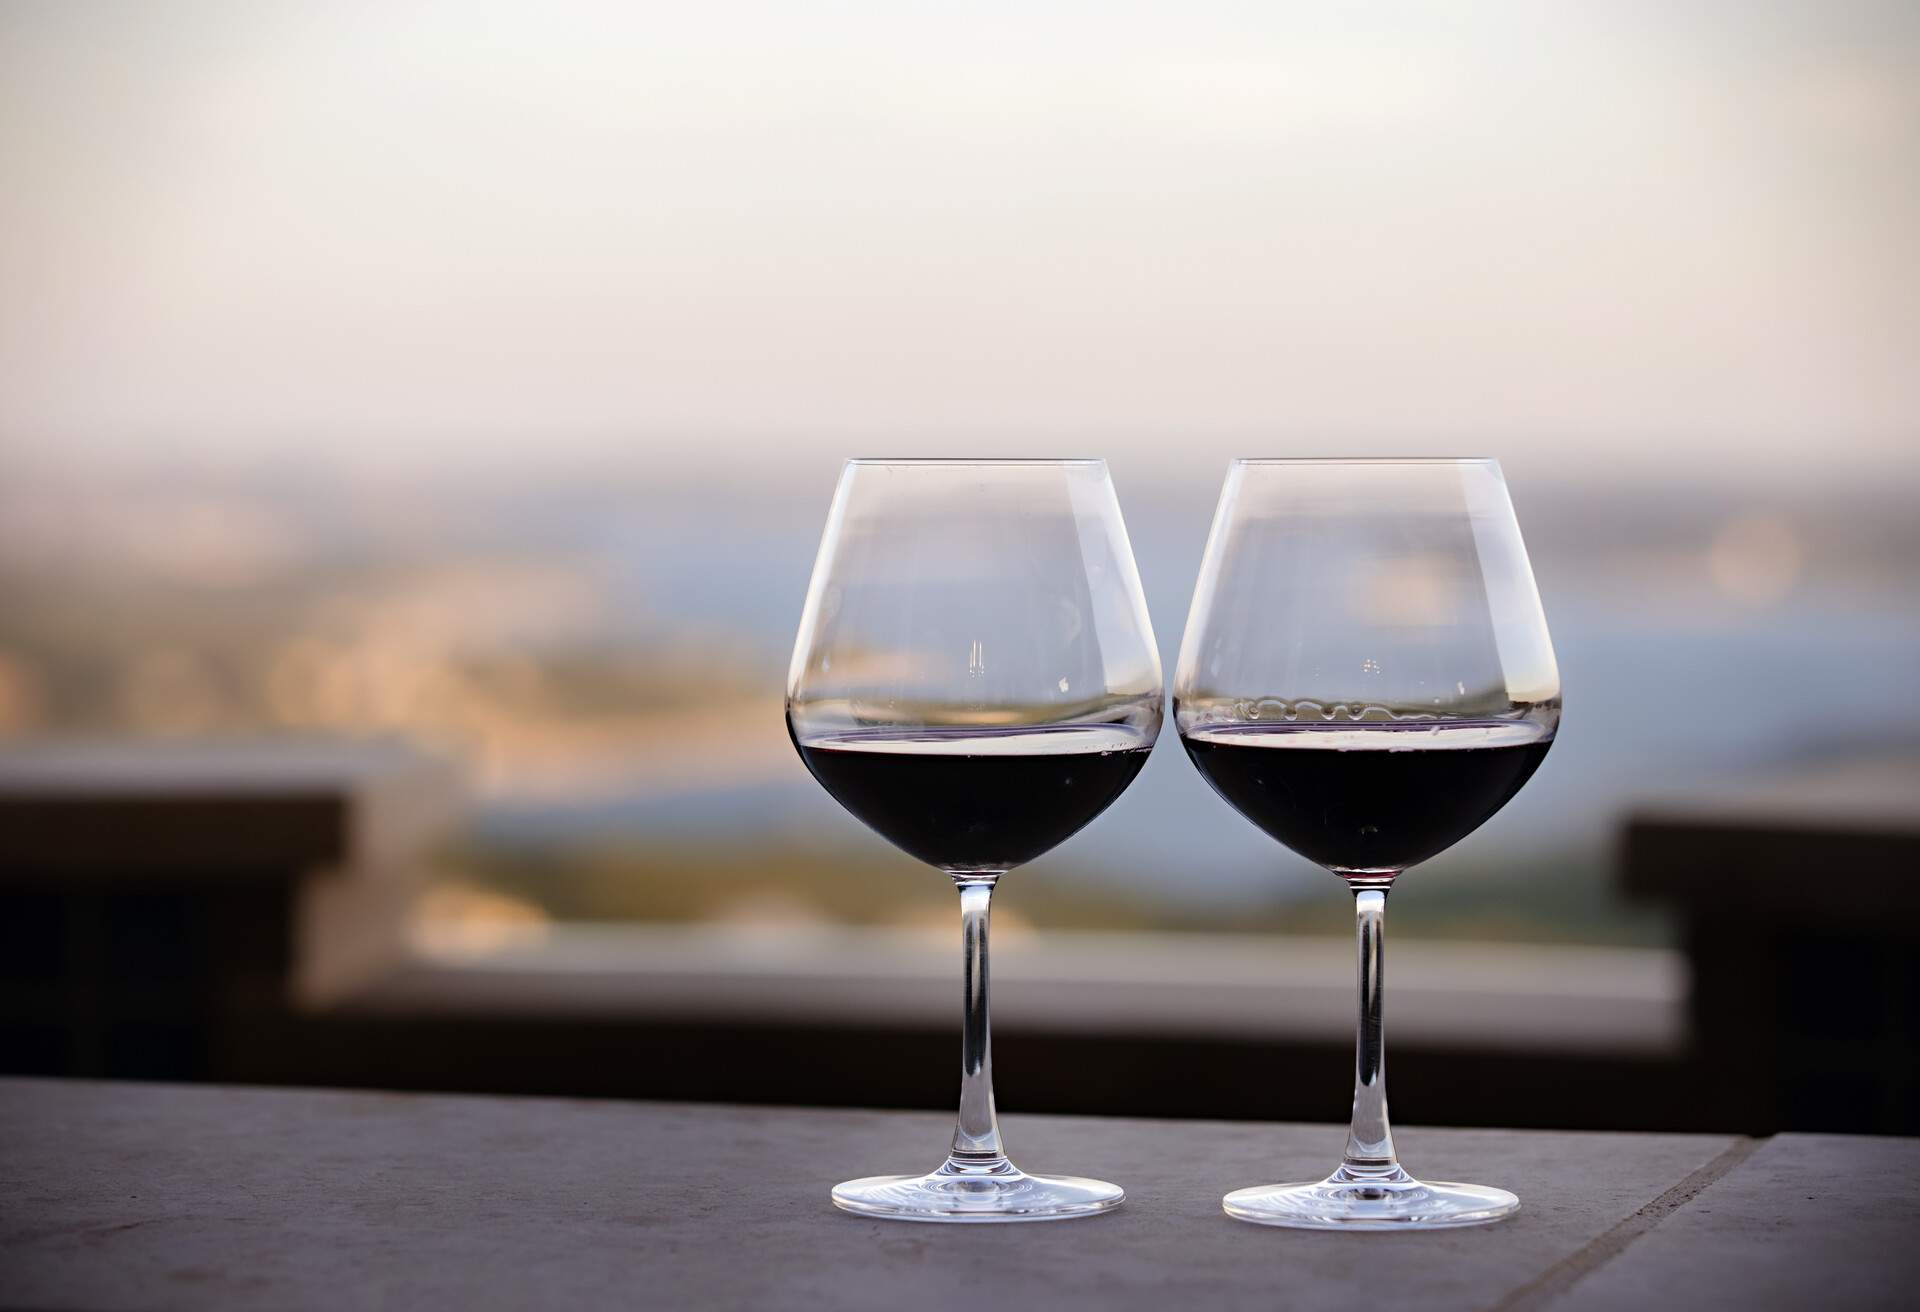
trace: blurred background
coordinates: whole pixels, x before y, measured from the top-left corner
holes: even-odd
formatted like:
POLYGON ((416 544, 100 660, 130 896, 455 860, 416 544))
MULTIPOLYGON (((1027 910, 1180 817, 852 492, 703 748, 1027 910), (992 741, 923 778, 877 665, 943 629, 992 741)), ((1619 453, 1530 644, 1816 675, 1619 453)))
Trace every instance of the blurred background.
MULTIPOLYGON (((1293 6, 972 5, 34 4, 0 9, 0 812, 13 927, 13 1067, 805 1100, 943 1101, 949 1093, 951 891, 846 817, 804 774, 780 721, 785 660, 839 463, 851 455, 1106 455, 1170 670, 1219 481, 1231 455, 1496 454, 1505 464, 1563 665, 1565 732, 1525 795, 1394 899, 1395 945, 1445 1002, 1414 1018, 1413 1078, 1452 1119, 1909 1126, 1920 996, 1901 927, 1881 948, 1834 940, 1807 957, 1767 936, 1809 922, 1859 858, 1911 889, 1920 711, 1920 11, 1904 3, 1386 5, 1328 15, 1293 6), (217 859, 296 891, 240 938, 284 938, 289 979, 322 955, 305 881, 377 865, 398 894, 332 932, 354 963, 212 1042, 230 985, 195 984, 182 1018, 116 1031, 116 980, 206 969, 210 874, 183 853, 217 829, 217 859), (1753 957, 1717 976, 1747 1050, 1807 1030, 1809 1067, 1877 1071, 1882 1082, 1707 1114, 1678 1092, 1702 1050, 1711 902, 1753 957), (1521 1085, 1506 1005, 1577 976, 1601 1019, 1589 1039, 1533 1046, 1609 1075, 1592 1108, 1476 1107, 1477 1085, 1521 1085), (250 848, 264 777, 336 800, 344 839, 301 856, 250 848), (927 1071, 783 1083, 769 1055, 924 1032, 927 1071), (357 844, 396 773, 445 782, 405 845, 371 860, 357 844), (1775 859, 1790 826, 1814 833, 1814 863, 1720 871, 1744 834, 1775 859), (770 1001, 853 962, 890 963, 790 1014, 770 1001), (1839 1054, 1817 998, 1878 1017, 1839 1054), (927 959, 926 1014, 872 1010, 927 959), (529 1007, 520 1056, 474 1064, 529 1007), (355 1016, 334 1049, 295 1026, 355 1016), (182 796, 237 809, 155 821, 182 796)), ((1013 1046, 1123 1064, 1138 1096, 1105 1103, 1066 1067, 1032 1077, 1030 1105, 1193 1113, 1174 1091, 1193 1062, 1329 1061, 1308 1104, 1215 1101, 1216 1114, 1339 1115, 1349 909, 1337 886, 1226 810, 1168 742, 1099 824, 1009 881, 999 902, 1013 1046), (1074 1001, 1128 956, 1100 934, 1136 935, 1164 984, 1102 1020, 1074 1001), (1334 1022, 1289 1019, 1285 958, 1311 964, 1334 1022), (1137 1017, 1189 986, 1193 1012, 1137 1017)))

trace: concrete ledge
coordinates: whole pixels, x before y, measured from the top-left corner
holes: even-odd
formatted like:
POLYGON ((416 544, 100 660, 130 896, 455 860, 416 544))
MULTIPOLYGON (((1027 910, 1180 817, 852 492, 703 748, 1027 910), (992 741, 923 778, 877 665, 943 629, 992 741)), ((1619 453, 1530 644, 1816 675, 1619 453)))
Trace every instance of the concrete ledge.
MULTIPOLYGON (((956 937, 925 931, 564 924, 537 928, 517 942, 416 956, 345 1003, 353 1010, 384 1014, 629 1016, 694 1020, 945 1027, 958 1023, 958 946, 956 937)), ((1004 1031, 1246 1039, 1343 1039, 1353 1031, 1354 947, 1346 940, 1307 937, 1025 931, 996 936, 993 963, 995 1024, 1004 1031)), ((1389 948, 1389 1020, 1394 1048, 1453 1047, 1656 1055, 1677 1053, 1687 1042, 1687 969, 1681 955, 1667 951, 1412 941, 1389 948)))
POLYGON ((448 764, 396 740, 273 739, 218 741, 20 741, 0 748, 0 882, 39 883, 70 889, 78 879, 101 885, 181 877, 292 877, 313 868, 388 864, 405 857, 446 827, 461 800, 458 775, 448 764))

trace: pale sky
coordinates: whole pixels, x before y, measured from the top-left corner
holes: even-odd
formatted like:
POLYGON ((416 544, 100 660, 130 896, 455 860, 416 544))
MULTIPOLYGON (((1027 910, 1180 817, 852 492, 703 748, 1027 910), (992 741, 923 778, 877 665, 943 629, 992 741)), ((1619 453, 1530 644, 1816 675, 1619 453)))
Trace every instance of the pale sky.
POLYGON ((1920 6, 1909 3, 1550 3, 1329 6, 1212 3, 746 4, 24 3, 0 0, 0 449, 10 452, 312 452, 525 461, 612 450, 694 467, 761 454, 1064 451, 1175 462, 1221 455, 1470 450, 1538 469, 1916 472, 1920 455, 1920 6))

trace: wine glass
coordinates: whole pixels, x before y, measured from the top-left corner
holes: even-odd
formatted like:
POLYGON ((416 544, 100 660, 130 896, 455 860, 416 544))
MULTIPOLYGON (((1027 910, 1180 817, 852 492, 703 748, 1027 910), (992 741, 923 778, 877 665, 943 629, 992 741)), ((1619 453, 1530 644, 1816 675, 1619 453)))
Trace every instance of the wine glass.
POLYGON ((1498 811, 1525 783, 1546 756, 1560 718, 1560 680, 1538 594, 1501 471, 1491 459, 1363 460, 1235 460, 1225 481, 1202 565, 1176 674, 1174 696, 1178 732, 1193 764, 1223 799, 1269 835, 1344 879, 1356 898, 1359 1006, 1354 1104, 1344 1161, 1325 1181, 1243 1188, 1223 1199, 1228 1214, 1255 1223, 1324 1229, 1402 1229, 1482 1224, 1511 1214, 1519 1200, 1505 1189, 1418 1181, 1399 1167, 1388 1122, 1382 1025, 1383 925, 1386 896, 1402 871, 1451 847, 1498 811))
POLYGON ((1053 848, 1105 811, 1141 770, 1162 723, 1162 673, 1132 553, 1106 465, 1102 460, 853 460, 843 471, 817 557, 789 672, 786 706, 789 733, 813 777, 847 810, 910 855, 950 876, 961 902, 964 1011, 960 1107, 948 1159, 931 1173, 853 1179, 831 1191, 837 1207, 865 1215, 921 1221, 1029 1221, 1097 1214, 1123 1201, 1120 1187, 1088 1178, 1028 1175, 1011 1164, 1002 1148, 994 1107, 988 1015, 989 897, 1001 875, 1053 848))

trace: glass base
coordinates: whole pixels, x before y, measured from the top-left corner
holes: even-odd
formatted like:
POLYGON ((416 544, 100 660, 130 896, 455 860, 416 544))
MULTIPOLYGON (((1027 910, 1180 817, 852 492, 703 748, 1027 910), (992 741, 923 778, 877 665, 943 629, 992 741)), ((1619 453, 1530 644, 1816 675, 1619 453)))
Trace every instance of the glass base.
POLYGON ((1297 1228, 1340 1230, 1399 1230, 1444 1228, 1488 1224, 1517 1212, 1520 1202, 1514 1194, 1497 1188, 1454 1183, 1417 1181, 1396 1166, 1391 1174, 1361 1175, 1343 1167, 1325 1180, 1311 1183, 1261 1186, 1233 1191, 1222 1199, 1226 1214, 1250 1223, 1297 1228))
POLYGON ((877 1176, 848 1181, 832 1189, 832 1202, 842 1210, 866 1216, 912 1221, 978 1223, 1058 1220, 1099 1214, 1117 1207, 1124 1199, 1124 1191, 1114 1184, 1080 1177, 1028 1175, 1004 1160, 990 1167, 964 1166, 951 1161, 932 1173, 919 1176, 877 1176))

